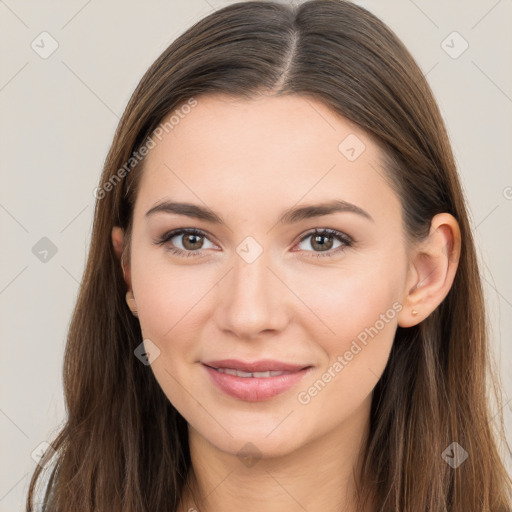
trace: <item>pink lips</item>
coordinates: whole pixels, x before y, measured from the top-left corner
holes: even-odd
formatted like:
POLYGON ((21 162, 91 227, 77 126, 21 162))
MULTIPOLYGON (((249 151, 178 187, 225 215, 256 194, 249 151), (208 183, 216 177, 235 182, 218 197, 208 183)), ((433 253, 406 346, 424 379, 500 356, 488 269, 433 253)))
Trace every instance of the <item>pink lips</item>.
POLYGON ((299 382, 311 368, 311 366, 298 365, 272 360, 264 360, 252 362, 247 362, 231 359, 223 360, 202 362, 203 366, 216 386, 225 393, 236 398, 247 401, 263 401, 285 392, 299 382))

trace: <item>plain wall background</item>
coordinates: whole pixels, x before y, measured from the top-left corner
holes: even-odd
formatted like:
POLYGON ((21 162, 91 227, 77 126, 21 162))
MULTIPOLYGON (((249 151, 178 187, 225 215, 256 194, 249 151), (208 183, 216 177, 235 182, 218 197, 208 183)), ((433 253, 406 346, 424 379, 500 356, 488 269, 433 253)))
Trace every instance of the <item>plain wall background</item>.
MULTIPOLYGON (((234 2, 211 0, 52 1, 6 0, 0 2, 1 75, 0 82, 2 186, 0 190, 0 222, 3 248, 0 272, 0 298, 2 350, 0 361, 0 429, 1 435, 0 512, 23 511, 30 478, 37 463, 30 456, 42 441, 51 440, 65 418, 61 373, 66 335, 86 258, 91 231, 94 202, 93 192, 119 119, 134 88, 150 64, 180 33, 211 11, 234 2), (58 251, 43 263, 33 252, 33 247, 46 236, 58 251), (39 35, 46 30, 58 44, 57 50, 45 60, 31 47, 32 41, 40 53, 51 50, 51 38, 39 35)), ((491 322, 493 347, 503 380, 505 422, 512 441, 512 345, 512 285, 509 266, 512 260, 512 142, 512 4, 510 0, 434 1, 419 0, 357 1, 385 21, 405 43, 427 76, 445 119, 468 200, 482 265, 491 322), (461 55, 453 59, 466 45, 470 45, 461 55)))

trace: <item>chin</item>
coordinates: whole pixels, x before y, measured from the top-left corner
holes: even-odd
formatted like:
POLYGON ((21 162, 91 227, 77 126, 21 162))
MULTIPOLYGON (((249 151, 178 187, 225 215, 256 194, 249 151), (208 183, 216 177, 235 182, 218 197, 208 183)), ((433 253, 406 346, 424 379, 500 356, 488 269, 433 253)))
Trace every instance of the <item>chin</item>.
POLYGON ((207 430, 202 423, 201 430, 195 429, 196 433, 217 449, 227 454, 241 458, 249 457, 260 458, 274 458, 288 455, 295 451, 308 442, 306 433, 297 430, 297 425, 288 425, 286 429, 276 421, 269 427, 268 422, 263 422, 261 426, 255 425, 254 420, 251 425, 238 421, 234 423, 227 423, 223 425, 226 430, 222 429, 216 424, 207 430))

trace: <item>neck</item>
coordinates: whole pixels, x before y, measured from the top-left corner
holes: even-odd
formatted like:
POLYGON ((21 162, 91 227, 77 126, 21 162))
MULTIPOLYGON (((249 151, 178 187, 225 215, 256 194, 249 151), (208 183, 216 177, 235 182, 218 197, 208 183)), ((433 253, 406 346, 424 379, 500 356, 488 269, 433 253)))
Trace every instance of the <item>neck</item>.
POLYGON ((248 462, 240 459, 237 455, 220 451, 189 424, 189 441, 191 460, 191 468, 179 510, 181 512, 237 512, 244 510, 255 512, 281 512, 285 510, 291 512, 356 512, 354 497, 357 477, 361 468, 361 449, 367 441, 371 397, 348 419, 335 429, 290 453, 276 457, 266 457, 248 462))

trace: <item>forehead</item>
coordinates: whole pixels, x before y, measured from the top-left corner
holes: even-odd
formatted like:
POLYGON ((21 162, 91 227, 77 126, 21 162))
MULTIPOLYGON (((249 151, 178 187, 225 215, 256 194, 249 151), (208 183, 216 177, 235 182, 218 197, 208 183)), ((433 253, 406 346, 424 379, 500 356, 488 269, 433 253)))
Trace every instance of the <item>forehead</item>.
MULTIPOLYGON (((326 157, 338 156, 340 142, 350 135, 364 142, 366 146, 365 151, 376 152, 368 137, 359 127, 338 115, 316 99, 294 95, 282 96, 273 96, 261 95, 249 100, 219 94, 202 96, 197 100, 197 104, 179 117, 171 114, 167 118, 173 121, 158 142, 158 148, 149 155, 150 160, 161 157, 171 146, 176 157, 195 149, 194 154, 188 156, 194 158, 205 154, 218 160, 236 155, 241 156, 245 152, 258 152, 258 163, 272 158, 275 166, 282 162, 289 162, 294 156, 307 157, 313 156, 317 162, 319 155, 315 149, 327 151, 326 157)), ((251 163, 247 159, 245 167, 251 163)))
POLYGON ((196 202, 198 198, 233 206, 239 200, 248 210, 252 203, 255 207, 270 209, 273 204, 288 205, 322 199, 340 198, 361 205, 378 204, 391 201, 398 207, 398 200, 387 184, 379 159, 381 150, 362 129, 335 113, 322 103, 314 99, 295 95, 283 96, 260 96, 250 100, 215 94, 198 97, 196 106, 173 118, 172 129, 165 130, 147 156, 139 191, 140 200, 148 208, 165 197, 196 202))

